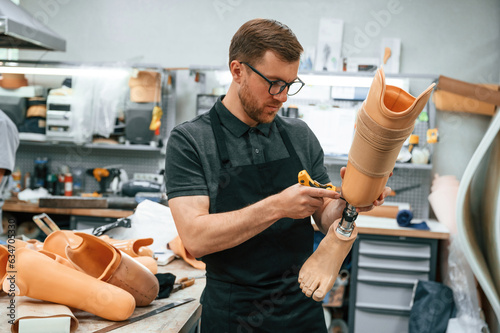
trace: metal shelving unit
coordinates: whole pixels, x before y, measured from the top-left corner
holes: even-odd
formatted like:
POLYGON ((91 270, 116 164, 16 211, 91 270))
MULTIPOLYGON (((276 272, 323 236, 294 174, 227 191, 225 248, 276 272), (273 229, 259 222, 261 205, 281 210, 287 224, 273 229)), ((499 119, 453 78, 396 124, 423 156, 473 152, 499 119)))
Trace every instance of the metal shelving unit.
MULTIPOLYGON (((79 143, 52 140, 48 141, 37 141, 21 140, 16 156, 16 167, 20 168, 23 174, 29 171, 33 176, 34 166, 34 160, 38 157, 49 157, 50 172, 56 173, 59 167, 65 165, 71 169, 76 168, 87 169, 114 165, 118 165, 125 170, 130 178, 136 173, 157 173, 164 168, 166 143, 169 133, 175 125, 175 110, 176 96, 175 92, 176 78, 176 70, 163 68, 159 65, 149 64, 130 64, 129 68, 141 70, 145 69, 158 71, 162 73, 161 90, 161 107, 163 111, 160 130, 162 145, 119 144, 79 143)), ((0 66, 11 67, 31 67, 39 69, 63 68, 78 68, 84 65, 99 67, 113 66, 113 64, 103 63, 93 63, 21 61, 0 60, 0 66)), ((89 176, 86 180, 83 190, 88 193, 98 190, 98 183, 89 176)), ((42 76, 54 79, 50 74, 30 74, 38 83, 42 76)), ((42 94, 47 94, 45 89, 42 94)))

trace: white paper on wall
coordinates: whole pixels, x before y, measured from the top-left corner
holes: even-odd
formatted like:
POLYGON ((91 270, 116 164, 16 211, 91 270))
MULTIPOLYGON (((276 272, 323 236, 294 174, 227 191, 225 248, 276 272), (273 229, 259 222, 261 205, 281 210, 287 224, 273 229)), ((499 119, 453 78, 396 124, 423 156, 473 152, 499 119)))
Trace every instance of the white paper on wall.
POLYGON ((348 155, 351 146, 354 133, 356 114, 356 108, 338 108, 330 107, 308 106, 298 106, 304 120, 315 134, 319 141, 324 151, 325 155, 348 155))
POLYGON ((384 59, 385 48, 388 47, 391 49, 391 55, 387 62, 384 66, 384 73, 399 73, 400 65, 401 43, 401 38, 383 38, 381 45, 381 59, 384 59))
POLYGON ((319 24, 318 41, 317 45, 315 67, 313 68, 317 71, 340 71, 342 64, 341 54, 343 31, 343 21, 338 19, 322 18, 319 24))

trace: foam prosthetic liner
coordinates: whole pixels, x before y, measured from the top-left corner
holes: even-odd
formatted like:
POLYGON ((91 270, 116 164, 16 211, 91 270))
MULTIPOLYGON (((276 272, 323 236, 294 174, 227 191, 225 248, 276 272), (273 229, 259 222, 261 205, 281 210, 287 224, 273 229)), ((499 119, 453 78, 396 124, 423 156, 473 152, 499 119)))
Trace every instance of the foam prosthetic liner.
MULTIPOLYGON (((79 322, 72 312, 67 306, 59 304, 50 303, 25 297, 18 297, 16 300, 17 313, 16 318, 11 328, 11 333, 18 333, 21 325, 20 321, 25 321, 35 319, 40 320, 35 323, 42 326, 45 322, 41 319, 56 318, 69 318, 69 331, 72 333, 76 331, 79 325, 79 322)), ((38 330, 46 332, 49 327, 45 326, 38 330)), ((46 325, 50 325, 49 321, 46 325)))
POLYGON ((153 244, 154 240, 153 238, 146 238, 125 240, 121 240, 110 238, 107 234, 99 237, 115 247, 116 248, 126 253, 132 257, 145 256, 153 257, 153 251, 148 246, 153 244))
POLYGON ((428 88, 417 97, 414 97, 400 88, 386 84, 384 70, 380 67, 375 76, 366 99, 358 112, 356 124, 356 129, 349 155, 346 172, 342 184, 342 193, 347 202, 356 207, 363 207, 371 205, 383 191, 404 142, 413 130, 415 121, 426 104, 435 84, 431 84, 428 88))
POLYGON ((84 233, 74 232, 75 236, 80 237, 81 241, 69 244, 66 248, 66 256, 71 263, 79 270, 95 278, 119 287, 128 292, 134 297, 137 306, 144 306, 148 305, 157 297, 159 290, 159 284, 158 280, 151 271, 128 255, 120 251, 105 241, 95 236, 84 233))
POLYGON ((351 249, 354 242, 358 234, 358 230, 355 226, 353 231, 350 237, 343 236, 335 231, 341 219, 337 219, 329 228, 328 232, 320 243, 317 248, 304 264, 299 272, 299 276, 298 281, 303 292, 306 296, 311 297, 316 301, 321 301, 332 288, 336 280, 342 264, 351 249))
POLYGON ((133 296, 124 290, 111 284, 99 280, 79 271, 60 264, 43 254, 25 247, 16 249, 15 254, 16 258, 15 267, 16 273, 9 273, 3 284, 3 290, 8 293, 14 291, 16 296, 26 296, 59 304, 89 312, 103 318, 114 321, 122 321, 128 319, 135 310, 135 301, 133 296))

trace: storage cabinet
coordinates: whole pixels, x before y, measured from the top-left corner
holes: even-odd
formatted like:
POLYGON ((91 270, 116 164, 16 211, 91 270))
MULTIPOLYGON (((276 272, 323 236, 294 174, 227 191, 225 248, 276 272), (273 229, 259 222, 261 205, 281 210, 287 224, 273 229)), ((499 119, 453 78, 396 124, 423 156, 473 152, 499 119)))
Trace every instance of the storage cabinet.
POLYGON ((353 249, 349 307, 349 333, 381 332, 396 333, 407 332, 414 284, 419 280, 435 280, 438 239, 430 239, 360 234, 354 244, 353 249))

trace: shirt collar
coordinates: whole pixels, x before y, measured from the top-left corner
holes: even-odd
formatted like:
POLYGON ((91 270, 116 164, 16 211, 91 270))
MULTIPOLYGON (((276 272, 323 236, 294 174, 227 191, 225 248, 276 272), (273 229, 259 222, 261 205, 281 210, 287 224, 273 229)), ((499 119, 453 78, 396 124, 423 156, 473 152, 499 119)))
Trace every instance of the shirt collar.
MULTIPOLYGON (((226 108, 222 102, 222 99, 226 96, 220 96, 215 104, 215 108, 220 119, 221 123, 225 127, 236 137, 240 137, 246 133, 251 127, 246 124, 240 120, 235 116, 226 108)), ((261 123, 254 127, 267 137, 269 137, 274 120, 272 123, 261 123)))

